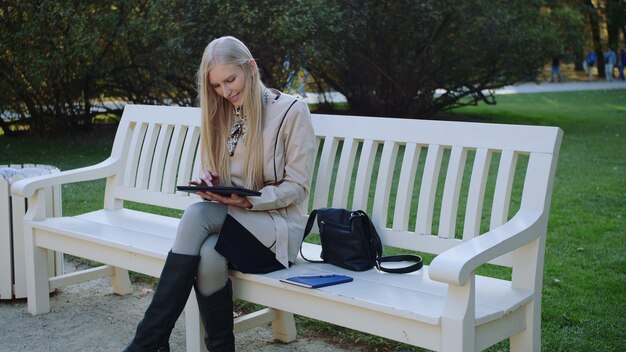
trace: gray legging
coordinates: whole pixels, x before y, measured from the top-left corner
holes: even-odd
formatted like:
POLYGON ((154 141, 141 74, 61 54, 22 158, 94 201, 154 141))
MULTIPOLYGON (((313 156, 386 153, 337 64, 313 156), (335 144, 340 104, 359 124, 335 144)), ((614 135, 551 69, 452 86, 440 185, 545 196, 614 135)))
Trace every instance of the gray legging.
POLYGON ((221 228, 227 213, 227 206, 213 202, 204 201, 193 204, 186 209, 179 224, 175 241, 172 247, 172 252, 187 255, 201 255, 196 280, 197 289, 203 296, 208 296, 224 287, 228 279, 228 273, 227 260, 214 249, 221 228))

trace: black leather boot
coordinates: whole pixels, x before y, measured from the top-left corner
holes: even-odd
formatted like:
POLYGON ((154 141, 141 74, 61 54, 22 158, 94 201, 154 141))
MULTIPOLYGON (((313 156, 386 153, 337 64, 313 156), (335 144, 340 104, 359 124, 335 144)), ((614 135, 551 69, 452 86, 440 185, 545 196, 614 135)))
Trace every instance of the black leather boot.
POLYGON ((169 352, 169 338, 172 330, 177 320, 184 308, 196 276, 200 256, 177 254, 170 251, 168 255, 152 300, 142 319, 139 323, 133 340, 124 351, 129 352, 169 352))
POLYGON ((208 296, 204 296, 196 289, 195 291, 200 313, 205 329, 205 344, 209 352, 235 352, 235 341, 233 331, 233 306, 232 285, 229 279, 227 283, 223 288, 208 296))

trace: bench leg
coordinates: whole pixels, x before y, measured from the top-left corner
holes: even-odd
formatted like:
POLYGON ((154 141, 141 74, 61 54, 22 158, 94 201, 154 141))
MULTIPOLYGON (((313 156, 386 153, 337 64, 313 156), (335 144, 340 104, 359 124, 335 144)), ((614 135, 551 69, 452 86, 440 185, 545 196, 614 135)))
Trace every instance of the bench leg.
POLYGON ((526 305, 526 329, 510 338, 510 351, 513 352, 540 351, 541 340, 540 323, 540 313, 539 315, 535 313, 537 303, 534 298, 531 302, 526 305))
POLYGON ((18 236, 23 235, 24 247, 24 252, 26 284, 26 293, 28 304, 28 312, 33 315, 50 312, 49 292, 50 288, 48 273, 48 250, 35 245, 35 234, 29 221, 45 218, 45 194, 41 191, 37 191, 29 200, 29 208, 23 218, 21 233, 14 233, 14 236, 18 236))
POLYGON ((116 267, 113 267, 113 274, 110 278, 110 282, 113 288, 113 292, 118 295, 126 295, 132 293, 132 286, 129 277, 128 270, 116 267))
POLYGON ((186 342, 186 351, 191 352, 207 352, 207 350, 204 341, 204 328, 200 314, 195 294, 195 290, 192 289, 185 307, 185 320, 186 342))
POLYGON ((475 351, 475 278, 473 273, 465 286, 459 286, 449 285, 448 290, 448 300, 441 321, 442 326, 441 347, 441 351, 475 351))
POLYGON ((25 242, 25 262, 26 274, 28 313, 34 315, 50 312, 49 290, 48 269, 48 250, 38 247, 34 245, 34 238, 31 227, 25 224, 24 228, 25 242))
POLYGON ((277 310, 278 318, 272 322, 272 330, 274 338, 282 342, 287 343, 295 341, 297 337, 297 332, 293 313, 277 310))
POLYGON ((546 236, 544 235, 520 248, 516 252, 520 262, 514 265, 513 280, 513 286, 522 288, 528 290, 533 290, 535 294, 531 302, 521 309, 525 309, 526 329, 515 335, 510 338, 510 348, 512 352, 529 351, 540 351, 541 347, 541 303, 543 279, 543 267, 546 236))

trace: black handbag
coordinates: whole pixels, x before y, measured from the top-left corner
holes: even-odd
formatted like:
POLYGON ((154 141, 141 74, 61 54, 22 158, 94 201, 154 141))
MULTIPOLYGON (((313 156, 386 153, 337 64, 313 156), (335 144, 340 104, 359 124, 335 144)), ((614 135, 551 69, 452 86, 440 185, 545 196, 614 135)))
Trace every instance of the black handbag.
POLYGON ((311 212, 306 225, 303 241, 309 235, 316 217, 319 230, 322 250, 321 255, 322 261, 310 260, 304 257, 301 246, 300 253, 305 260, 315 263, 328 263, 346 269, 354 271, 364 271, 375 267, 379 270, 390 273, 406 273, 419 270, 423 265, 422 257, 415 255, 406 255, 382 256, 383 247, 379 236, 373 224, 365 212, 361 210, 354 211, 338 208, 320 208, 311 212), (385 268, 380 265, 384 262, 394 262, 397 261, 411 261, 416 263, 409 266, 400 268, 385 268))

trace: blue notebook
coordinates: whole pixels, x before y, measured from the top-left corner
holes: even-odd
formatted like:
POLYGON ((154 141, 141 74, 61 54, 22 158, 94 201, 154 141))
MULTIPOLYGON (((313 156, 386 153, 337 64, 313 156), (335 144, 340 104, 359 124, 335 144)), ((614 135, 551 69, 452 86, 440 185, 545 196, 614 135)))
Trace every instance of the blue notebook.
POLYGON ((291 277, 279 280, 283 282, 296 285, 303 287, 310 288, 316 288, 345 283, 353 281, 352 277, 346 275, 334 274, 321 274, 317 275, 304 275, 291 277))

